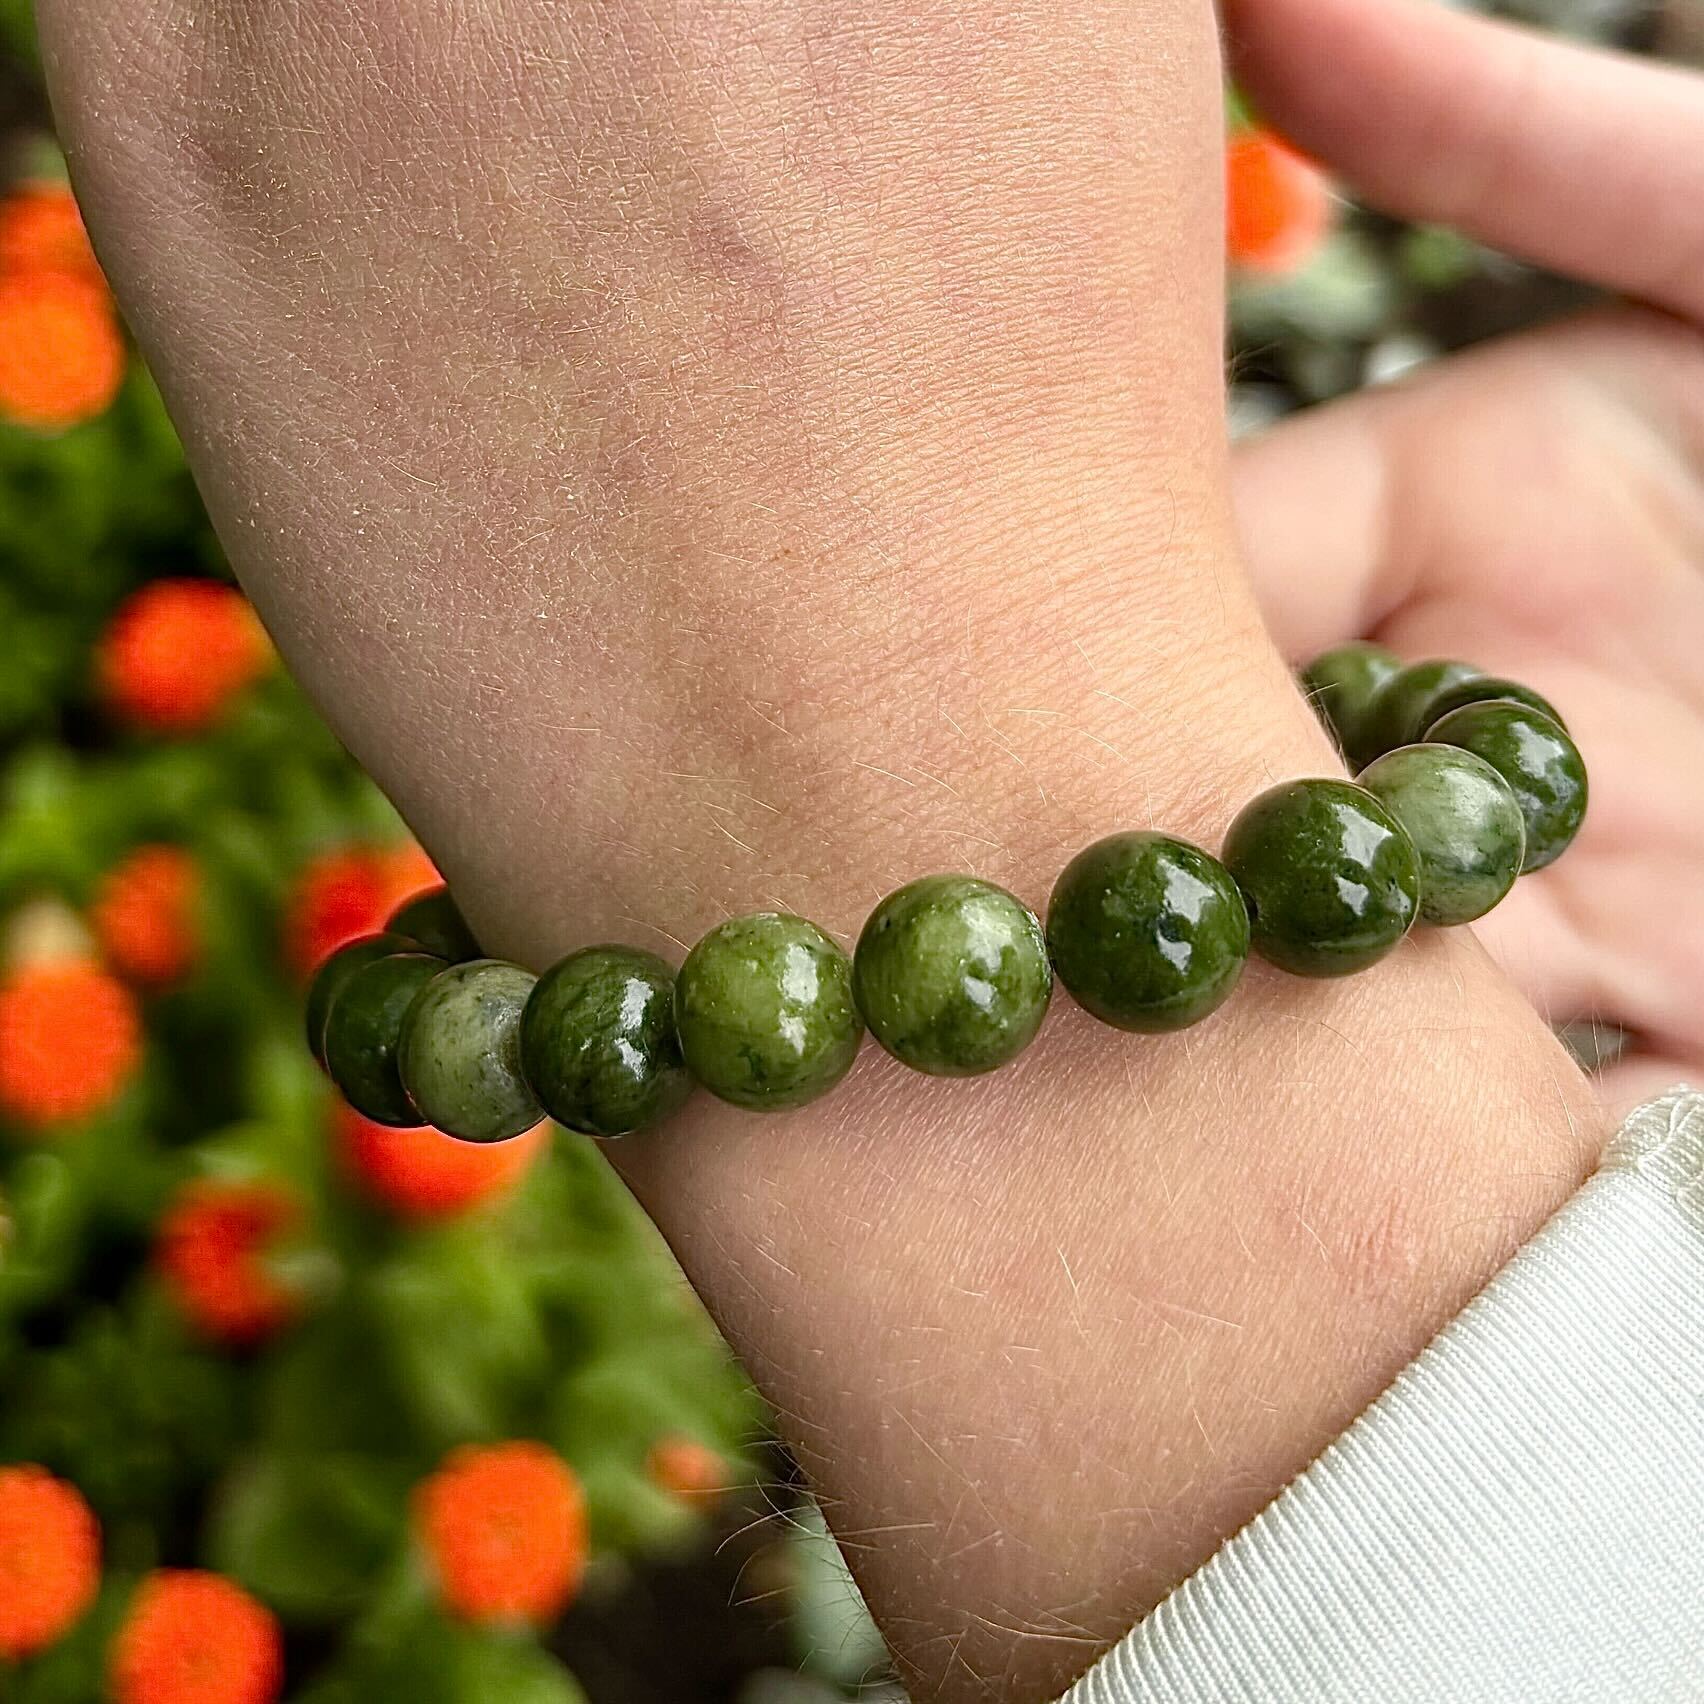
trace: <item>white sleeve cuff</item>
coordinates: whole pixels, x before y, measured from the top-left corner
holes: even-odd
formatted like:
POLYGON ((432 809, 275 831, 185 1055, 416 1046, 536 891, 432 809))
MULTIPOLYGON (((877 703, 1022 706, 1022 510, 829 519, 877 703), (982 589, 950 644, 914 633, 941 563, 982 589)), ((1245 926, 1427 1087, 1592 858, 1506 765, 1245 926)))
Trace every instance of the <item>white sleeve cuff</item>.
POLYGON ((1073 1688, 1062 1704, 1514 1704, 1568 1699, 1653 1704, 1704 1699, 1704 1095, 1678 1090, 1638 1109, 1613 1142, 1601 1169, 1324 1455, 1073 1688))

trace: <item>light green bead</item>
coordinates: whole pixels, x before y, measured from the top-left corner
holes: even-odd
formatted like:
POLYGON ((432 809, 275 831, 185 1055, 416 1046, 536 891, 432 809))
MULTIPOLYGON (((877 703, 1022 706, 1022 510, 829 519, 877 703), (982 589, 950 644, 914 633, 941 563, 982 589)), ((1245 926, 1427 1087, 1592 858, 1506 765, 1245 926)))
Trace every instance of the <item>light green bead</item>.
POLYGON ((970 1076, 996 1069, 1018 1055, 1036 1035, 1049 1005, 1052 981, 1041 924, 1021 901, 995 885, 968 876, 940 875, 916 880, 885 898, 868 919, 854 953, 854 991, 860 1011, 880 1045, 908 1066, 931 1075, 970 1076))
POLYGON ((848 1072, 856 1056, 864 1028, 853 997, 851 962, 835 942, 808 920, 788 914, 762 913, 730 920, 708 933, 690 952, 676 980, 675 1021, 685 1063, 700 1083, 724 1101, 753 1110, 780 1110, 800 1106, 827 1092, 848 1072))
POLYGON ((1358 783, 1380 799, 1409 835, 1420 861, 1422 918, 1435 925, 1462 925, 1485 915, 1508 893, 1521 871, 1525 847, 1525 830, 1521 807, 1508 783, 1488 764, 1468 752, 1444 745, 1422 744, 1398 748, 1375 761, 1360 775, 1358 783))
POLYGON ((402 1026, 398 1058, 401 1081, 423 1120, 449 1135, 472 1142, 504 1141, 538 1124, 544 1112, 523 1076, 520 1051, 521 1016, 536 979, 522 967, 496 960, 480 959, 450 966, 426 984, 409 1007, 402 1026))

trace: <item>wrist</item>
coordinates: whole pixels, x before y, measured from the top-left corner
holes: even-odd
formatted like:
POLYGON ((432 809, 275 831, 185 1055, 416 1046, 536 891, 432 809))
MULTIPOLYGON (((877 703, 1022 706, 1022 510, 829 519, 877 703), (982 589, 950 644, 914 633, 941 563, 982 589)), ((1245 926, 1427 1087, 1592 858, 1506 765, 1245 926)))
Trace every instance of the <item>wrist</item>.
POLYGON ((1345 983, 1300 985, 1255 971, 1229 1006, 1183 1037, 1115 1036, 1062 1000, 1036 1046, 995 1080, 925 1081, 869 1050, 849 1080, 821 1105, 777 1121, 710 1106, 614 1153, 777 1406, 920 1697, 982 1698, 975 1674, 1002 1675, 1007 1697, 1049 1696, 1306 1465, 1571 1191, 1594 1157, 1595 1115, 1583 1080, 1469 941, 1434 938, 1345 983))

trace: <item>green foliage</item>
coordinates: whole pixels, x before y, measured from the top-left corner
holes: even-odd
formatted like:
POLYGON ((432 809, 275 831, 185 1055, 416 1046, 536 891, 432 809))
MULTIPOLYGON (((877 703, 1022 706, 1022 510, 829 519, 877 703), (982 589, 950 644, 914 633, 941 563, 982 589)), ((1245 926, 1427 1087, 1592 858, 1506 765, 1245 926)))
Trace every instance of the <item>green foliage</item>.
POLYGON ((0 51, 19 60, 34 62, 37 53, 32 0, 0 0, 0 51))
POLYGON ((303 1697, 302 1704, 371 1704, 375 1700, 406 1700, 410 1704, 584 1704, 584 1695, 563 1665, 524 1639, 456 1626, 433 1614, 423 1612, 389 1621, 380 1637, 356 1645, 345 1660, 303 1697))

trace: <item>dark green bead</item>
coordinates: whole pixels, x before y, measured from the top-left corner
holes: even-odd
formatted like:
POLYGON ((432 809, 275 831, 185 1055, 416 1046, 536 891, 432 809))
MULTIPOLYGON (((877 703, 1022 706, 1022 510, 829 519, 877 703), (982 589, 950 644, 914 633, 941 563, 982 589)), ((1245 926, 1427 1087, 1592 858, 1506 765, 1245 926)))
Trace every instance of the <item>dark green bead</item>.
POLYGON ((1126 1031, 1161 1032, 1179 1029, 1203 1019, 1226 999, 1242 973, 1251 943, 1248 913, 1229 871, 1217 859, 1190 843, 1160 833, 1141 831, 1116 834, 1087 847, 1068 864, 1055 885, 1048 910, 1047 939, 1055 970, 1074 999, 1097 1018, 1126 1031))
POLYGON ((677 1041, 673 1006, 675 975, 666 962, 650 952, 620 946, 595 946, 575 952, 552 967, 539 980, 526 1005, 521 1028, 522 1065, 528 1082, 550 1116, 575 1131, 602 1138, 619 1137, 659 1123, 682 1104, 692 1088, 677 1041))
POLYGON ((1428 735, 1433 742, 1460 747, 1487 762, 1511 786, 1525 819, 1526 843, 1523 873, 1543 868, 1556 859, 1575 837, 1585 817, 1588 795, 1587 773, 1581 756, 1569 735, 1552 719, 1529 706, 1507 701, 1468 704, 1436 722, 1428 735))
POLYGON ((418 894, 398 907, 387 922, 387 932, 401 935, 419 944, 421 948, 451 963, 458 963, 482 957, 482 950, 446 887, 441 886, 418 894))
POLYGON ((1353 755, 1359 768, 1385 752, 1422 740, 1427 728, 1421 725, 1433 700, 1447 688, 1480 676, 1482 671, 1466 663, 1448 660, 1429 660, 1404 666, 1378 690, 1367 713, 1361 750, 1353 755))
POLYGON ((324 1034, 326 1068, 347 1100, 358 1112, 377 1122, 396 1127, 417 1126, 423 1122, 404 1089, 398 1071, 397 1056, 404 1018, 418 993, 446 967, 441 959, 424 953, 404 953, 384 956, 357 969, 342 987, 329 1011, 324 1034))
POLYGON ((1353 767, 1365 761, 1366 720, 1376 694, 1403 667, 1396 654, 1372 642, 1356 641, 1332 648, 1318 656, 1301 672, 1300 680, 1314 708, 1353 767))
POLYGON ((807 920, 789 914, 761 913, 726 921, 701 939, 688 955, 676 981, 675 1008, 678 1034, 685 1062, 698 1081, 721 1099, 753 1110, 779 1110, 803 1105, 831 1089, 851 1069, 864 1029, 854 1001, 850 960, 834 941, 807 920))
POLYGON ((1446 715, 1471 703, 1506 700, 1525 704, 1548 717, 1566 730, 1566 724, 1553 705, 1535 690, 1509 678, 1486 675, 1475 677, 1446 686, 1429 701, 1421 715, 1422 737, 1429 737, 1429 729, 1446 715))
POLYGON ((336 999, 355 972, 383 957, 418 952, 417 944, 396 935, 380 932, 348 942, 326 958, 315 975, 306 999, 304 1020, 309 1047, 315 1058, 323 1066, 325 1062, 324 1042, 327 1019, 336 999))
POLYGON ((969 876, 941 875, 917 879, 884 899, 870 917, 854 950, 854 996, 865 1021, 881 1046, 914 1070, 941 1076, 971 1076, 995 1069, 1018 1055, 1037 1034, 1050 1001, 1052 982, 1041 925, 1032 912, 1006 890, 969 876))
POLYGON ((1336 779, 1304 779, 1281 783, 1256 797, 1235 818, 1225 839, 1224 858, 1247 902, 1254 951, 1292 974, 1321 977, 1349 974, 1376 962, 1398 944, 1414 921, 1421 896, 1419 867, 1414 845, 1383 803, 1362 787, 1336 779))
POLYGON ((476 959, 445 968, 425 985, 409 1008, 402 1024, 398 1061, 401 1082, 422 1119, 450 1136, 473 1142, 499 1142, 515 1137, 538 1123, 544 1114, 521 1069, 521 1017, 537 978, 522 967, 498 960, 476 959))
POLYGON ((1466 924, 1489 912, 1507 893, 1520 873, 1525 849, 1525 829, 1521 807, 1508 783, 1489 765, 1465 750, 1441 744, 1419 744, 1396 749, 1375 761, 1359 776, 1359 784, 1380 798, 1411 838, 1420 862, 1422 919, 1444 926, 1466 924))

